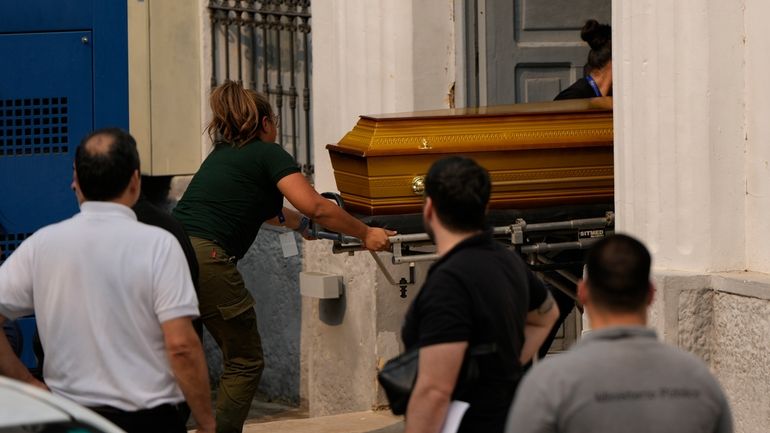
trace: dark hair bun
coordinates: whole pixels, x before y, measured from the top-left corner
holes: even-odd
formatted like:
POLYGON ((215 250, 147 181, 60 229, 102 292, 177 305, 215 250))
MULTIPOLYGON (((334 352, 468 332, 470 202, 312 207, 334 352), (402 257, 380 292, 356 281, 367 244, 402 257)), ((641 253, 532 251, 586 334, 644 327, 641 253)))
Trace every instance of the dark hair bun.
POLYGON ((611 26, 606 24, 601 24, 597 21, 593 19, 589 19, 585 24, 581 30, 581 38, 594 50, 598 50, 611 41, 611 26))

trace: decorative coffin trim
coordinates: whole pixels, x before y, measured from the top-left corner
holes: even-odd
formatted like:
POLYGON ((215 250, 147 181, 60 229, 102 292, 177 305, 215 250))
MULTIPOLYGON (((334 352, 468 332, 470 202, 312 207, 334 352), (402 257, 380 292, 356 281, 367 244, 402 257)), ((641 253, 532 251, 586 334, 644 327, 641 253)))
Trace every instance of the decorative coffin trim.
POLYGON ((493 184, 491 206, 499 208, 527 206, 531 207, 613 201, 613 139, 611 98, 597 98, 593 100, 563 101, 461 110, 449 110, 374 116, 362 116, 357 125, 337 144, 328 146, 337 184, 348 209, 354 212, 369 215, 419 212, 422 204, 419 176, 424 176, 433 161, 447 155, 460 154, 472 157, 489 170, 493 184))

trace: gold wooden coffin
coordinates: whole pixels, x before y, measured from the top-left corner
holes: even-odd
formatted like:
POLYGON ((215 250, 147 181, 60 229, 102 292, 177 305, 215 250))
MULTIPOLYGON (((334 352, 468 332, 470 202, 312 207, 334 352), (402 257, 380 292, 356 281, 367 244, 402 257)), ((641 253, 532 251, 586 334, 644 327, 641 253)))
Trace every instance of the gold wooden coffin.
POLYGON ((339 190, 349 211, 365 215, 380 215, 412 213, 421 211, 423 178, 433 161, 442 157, 458 154, 473 158, 489 171, 493 186, 491 208, 532 208, 565 204, 608 203, 613 202, 613 131, 611 98, 588 99, 489 107, 361 116, 355 127, 337 144, 327 145, 339 190))

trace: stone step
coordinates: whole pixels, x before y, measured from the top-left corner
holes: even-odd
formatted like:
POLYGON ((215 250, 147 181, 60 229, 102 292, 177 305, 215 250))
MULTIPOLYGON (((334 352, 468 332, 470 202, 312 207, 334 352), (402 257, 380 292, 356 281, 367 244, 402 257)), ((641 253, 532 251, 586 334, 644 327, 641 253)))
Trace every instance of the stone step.
POLYGON ((286 419, 275 421, 252 423, 248 423, 244 426, 243 433, 271 433, 275 432, 286 433, 403 433, 403 418, 384 411, 367 411, 311 418, 293 419, 286 419))
POLYGON ((266 433, 271 432, 294 433, 400 433, 403 429, 402 418, 383 411, 374 412, 368 411, 320 417, 300 419, 293 419, 247 424, 244 428, 243 433, 266 433))

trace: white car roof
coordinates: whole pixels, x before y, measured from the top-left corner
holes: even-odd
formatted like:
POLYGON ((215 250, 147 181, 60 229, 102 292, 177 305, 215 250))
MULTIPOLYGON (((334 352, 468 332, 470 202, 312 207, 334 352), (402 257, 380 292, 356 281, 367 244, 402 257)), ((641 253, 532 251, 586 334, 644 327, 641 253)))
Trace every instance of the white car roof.
POLYGON ((4 427, 55 422, 66 422, 74 419, 96 427, 107 433, 126 433, 95 413, 67 399, 56 396, 51 393, 11 379, 0 377, 0 427, 4 427))

